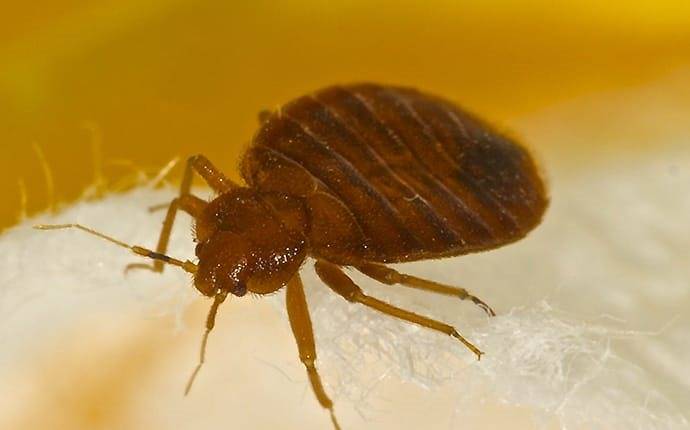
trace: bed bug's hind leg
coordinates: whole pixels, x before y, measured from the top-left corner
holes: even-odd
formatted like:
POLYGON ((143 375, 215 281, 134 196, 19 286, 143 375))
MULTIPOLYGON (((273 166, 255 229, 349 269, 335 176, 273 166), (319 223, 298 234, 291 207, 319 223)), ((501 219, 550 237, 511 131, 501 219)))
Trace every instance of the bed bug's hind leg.
POLYGON ((471 294, 465 288, 450 286, 409 275, 403 274, 385 266, 371 263, 364 263, 356 267, 359 271, 372 278, 382 283, 389 285, 399 284, 408 287, 430 292, 457 297, 463 300, 469 300, 479 306, 490 316, 496 315, 492 308, 479 298, 471 294))
POLYGON ((350 302, 355 303, 359 303, 377 310, 385 314, 441 332, 458 339, 480 359, 483 352, 465 338, 453 327, 449 325, 427 317, 422 316, 407 310, 399 308, 377 299, 364 294, 360 288, 344 273, 340 267, 322 260, 318 260, 315 265, 316 272, 320 279, 335 292, 343 297, 350 302))
MULTIPOLYGON (((193 175, 194 171, 201 176, 212 189, 218 193, 223 193, 239 186, 228 179, 203 155, 196 155, 188 158, 178 197, 172 200, 168 207, 166 215, 156 248, 156 252, 164 254, 167 250, 172 229, 178 209, 181 209, 193 216, 200 213, 206 203, 202 200, 190 194, 193 175)), ((156 261, 153 266, 137 264, 128 265, 126 270, 134 268, 144 268, 158 272, 163 272, 164 265, 160 262, 156 261)))
POLYGON ((333 408, 333 403, 326 393, 323 387, 320 376, 315 366, 316 354, 315 344, 312 325, 306 300, 302 283, 298 274, 295 274, 288 284, 286 294, 286 304, 291 328, 297 343, 300 359, 305 367, 314 393, 321 406, 329 411, 332 422, 336 430, 340 430, 340 427, 336 419, 333 408))

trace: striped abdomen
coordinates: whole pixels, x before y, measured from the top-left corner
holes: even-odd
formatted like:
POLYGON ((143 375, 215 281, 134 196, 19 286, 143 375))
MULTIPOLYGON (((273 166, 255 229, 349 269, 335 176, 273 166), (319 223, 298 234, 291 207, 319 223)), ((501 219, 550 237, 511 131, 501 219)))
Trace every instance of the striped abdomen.
POLYGON ((446 101, 409 89, 368 84, 328 88, 289 103, 269 118, 261 127, 245 157, 242 174, 249 185, 263 191, 277 191, 307 199, 313 229, 310 235, 311 254, 343 262, 359 259, 381 262, 399 262, 461 254, 495 247, 517 240, 538 224, 547 204, 545 189, 533 161, 526 150, 446 101))

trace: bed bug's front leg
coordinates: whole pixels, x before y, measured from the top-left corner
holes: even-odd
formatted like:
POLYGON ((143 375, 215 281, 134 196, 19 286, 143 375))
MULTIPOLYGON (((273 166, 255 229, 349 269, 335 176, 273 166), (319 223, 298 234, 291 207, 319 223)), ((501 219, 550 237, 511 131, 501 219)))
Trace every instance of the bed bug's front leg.
POLYGON ((372 278, 382 283, 390 285, 398 284, 417 289, 446 295, 458 297, 463 300, 469 300, 479 306, 490 316, 496 316, 492 308, 479 298, 471 294, 465 288, 450 286, 398 272, 385 266, 371 263, 364 263, 356 266, 359 271, 372 278))
POLYGON ((288 284, 286 292, 286 303, 290 324, 298 347, 300 359, 306 368, 311 385, 314 393, 321 406, 329 411, 334 426, 336 430, 341 429, 335 417, 333 407, 333 403, 326 393, 323 387, 320 376, 315 366, 316 354, 315 344, 312 325, 306 300, 302 283, 298 274, 295 274, 288 284))
POLYGON ((419 315, 413 312, 405 310, 364 294, 361 289, 344 273, 340 267, 328 262, 322 260, 318 260, 315 265, 316 272, 320 279, 335 292, 343 297, 347 300, 354 303, 359 303, 377 310, 385 314, 435 330, 444 333, 457 339, 480 358, 483 353, 474 345, 466 339, 453 327, 449 325, 427 317, 419 315))
MULTIPOLYGON (((190 194, 193 174, 195 172, 200 175, 211 188, 218 193, 223 193, 239 186, 228 179, 203 155, 196 155, 188 158, 178 197, 172 200, 168 208, 156 249, 158 253, 165 254, 167 250, 172 229, 178 209, 182 209, 194 217, 203 210, 206 202, 190 194)), ((151 266, 138 264, 134 264, 127 266, 127 270, 134 268, 145 268, 150 269, 156 272, 163 272, 164 266, 161 262, 157 261, 151 266)))
MULTIPOLYGON (((182 210, 194 217, 198 216, 203 210, 207 203, 201 199, 188 193, 172 200, 168 207, 168 215, 163 225, 158 244, 156 248, 156 253, 161 254, 166 253, 174 219, 177 210, 182 210)), ((162 261, 156 260, 152 265, 141 263, 133 263, 128 265, 125 269, 126 272, 132 269, 145 269, 152 270, 156 272, 163 272, 164 265, 162 261)))

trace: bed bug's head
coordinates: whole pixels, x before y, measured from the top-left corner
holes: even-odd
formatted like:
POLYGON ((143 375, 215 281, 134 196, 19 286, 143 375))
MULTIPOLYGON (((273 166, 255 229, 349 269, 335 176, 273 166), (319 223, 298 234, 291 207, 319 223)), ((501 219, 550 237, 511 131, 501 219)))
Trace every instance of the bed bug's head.
POLYGON ((207 205, 203 212, 196 220, 196 254, 199 260, 195 281, 196 288, 205 295, 212 296, 219 291, 224 291, 241 297, 248 292, 263 294, 275 291, 285 285, 298 269, 305 257, 305 242, 302 235, 286 228, 278 219, 272 210, 255 191, 245 188, 240 188, 218 197, 207 205))
POLYGON ((213 296, 220 291, 228 292, 238 296, 244 296, 247 291, 247 282, 246 278, 247 262, 243 255, 228 255, 228 249, 238 250, 236 241, 222 235, 215 235, 207 241, 198 243, 196 247, 196 254, 199 259, 198 268, 195 277, 195 287, 203 294, 207 296, 213 296))

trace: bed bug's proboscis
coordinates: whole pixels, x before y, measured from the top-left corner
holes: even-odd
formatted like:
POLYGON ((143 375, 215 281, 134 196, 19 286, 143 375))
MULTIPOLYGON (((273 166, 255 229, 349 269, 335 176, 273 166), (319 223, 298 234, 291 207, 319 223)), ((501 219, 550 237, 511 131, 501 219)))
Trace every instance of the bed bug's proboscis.
POLYGON ((549 201, 536 165, 525 148, 444 99, 407 88, 370 84, 329 87, 292 101, 275 112, 262 114, 260 128, 243 158, 241 168, 244 184, 233 183, 203 155, 189 157, 178 196, 170 203, 155 251, 127 244, 80 225, 41 225, 39 229, 77 228, 127 248, 137 254, 154 260, 150 268, 160 273, 166 264, 178 266, 194 276, 195 287, 204 295, 213 298, 202 343, 200 360, 189 381, 188 391, 203 361, 206 343, 218 309, 227 295, 266 294, 285 288, 287 311, 300 356, 318 403, 329 412, 334 428, 340 428, 330 400, 315 366, 316 347, 299 269, 308 256, 315 260, 316 274, 331 290, 351 303, 358 303, 386 314, 454 337, 480 358, 483 353, 450 325, 395 306, 364 293, 342 269, 347 266, 390 286, 402 286, 472 301, 492 317, 495 313, 486 303, 463 288, 450 286, 397 272, 386 264, 450 257, 495 248, 520 239, 539 223, 549 201), (195 220, 197 263, 179 260, 165 255, 177 210, 187 212, 195 220), (193 173, 199 174, 217 195, 210 203, 190 194, 193 173))

